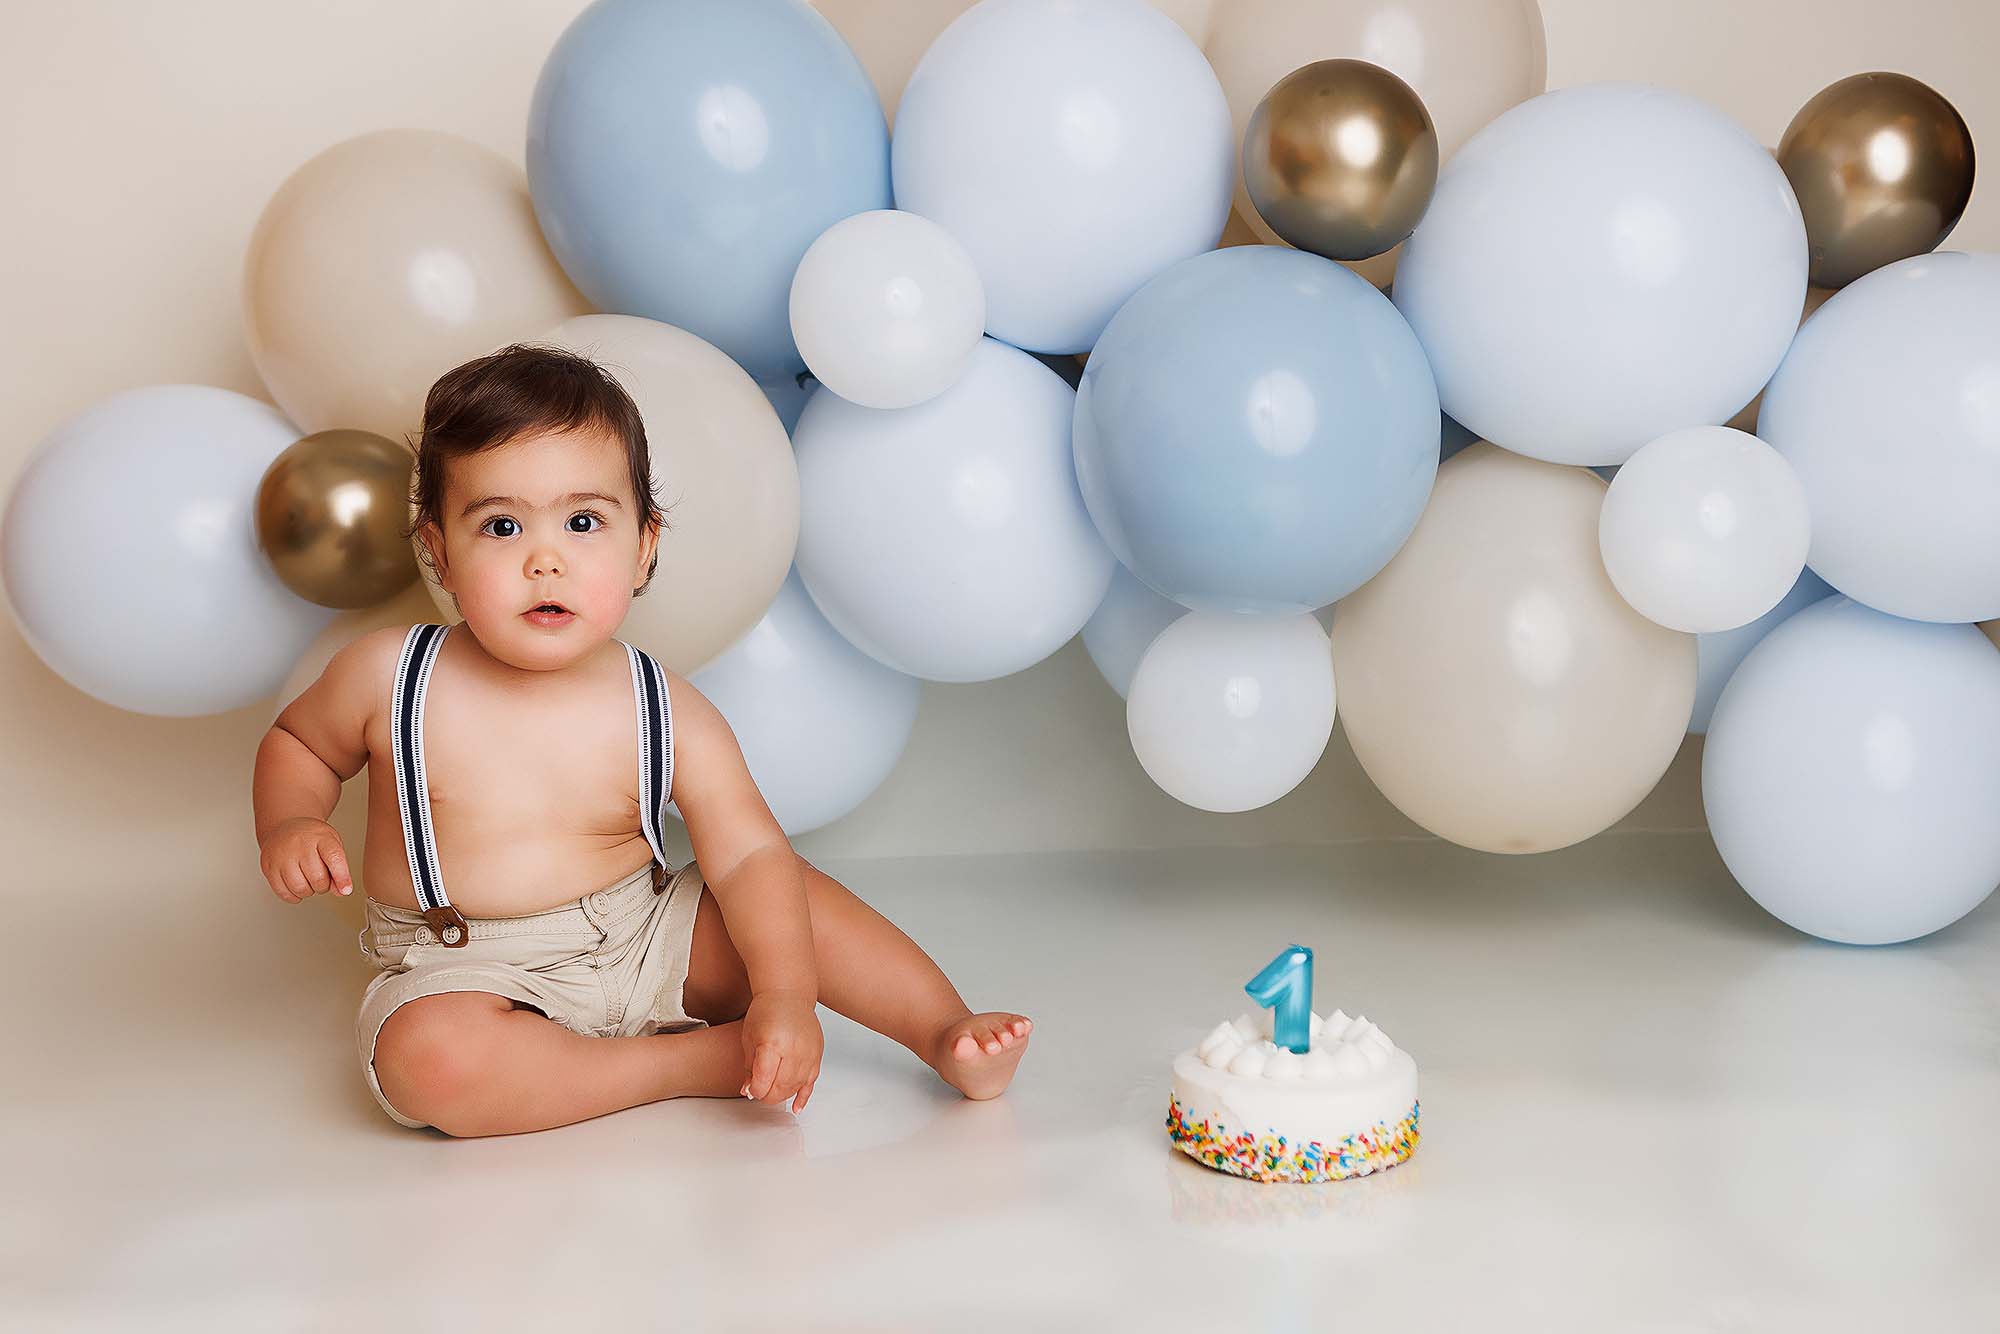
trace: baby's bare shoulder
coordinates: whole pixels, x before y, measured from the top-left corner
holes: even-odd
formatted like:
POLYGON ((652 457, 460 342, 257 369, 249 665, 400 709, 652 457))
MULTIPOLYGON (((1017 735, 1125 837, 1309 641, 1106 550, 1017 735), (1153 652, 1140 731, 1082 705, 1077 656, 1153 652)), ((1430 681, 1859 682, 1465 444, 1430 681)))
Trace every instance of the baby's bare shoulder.
POLYGON ((344 777, 358 771, 368 756, 367 729, 374 718, 387 709, 395 672, 409 625, 384 627, 358 636, 335 652, 318 678, 280 713, 274 725, 290 731, 344 777))

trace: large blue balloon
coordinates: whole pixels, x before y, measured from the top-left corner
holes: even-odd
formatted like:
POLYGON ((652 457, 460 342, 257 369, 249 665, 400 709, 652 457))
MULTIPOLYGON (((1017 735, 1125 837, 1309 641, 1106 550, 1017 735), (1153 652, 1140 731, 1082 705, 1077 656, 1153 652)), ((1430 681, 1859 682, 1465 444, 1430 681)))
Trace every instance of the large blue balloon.
POLYGON ((888 134, 879 99, 867 74, 836 30, 803 0, 598 0, 572 22, 551 51, 535 88, 528 121, 526 168, 536 214, 553 252, 578 289, 604 311, 640 315, 685 329, 720 348, 759 379, 805 368, 790 331, 788 291, 802 254, 827 227, 857 212, 891 207, 888 134))
POLYGON ((1306 613, 1349 594, 1383 567, 1412 532, 1429 496, 1440 456, 1440 406, 1428 364, 1413 332, 1387 298, 1345 267, 1315 255, 1283 247, 1239 245, 1182 260, 1147 283, 1114 315, 1088 361, 1076 399, 1073 444, 1080 489, 1094 521, 1121 563, 1156 590, 1198 611, 1280 614, 1306 613))

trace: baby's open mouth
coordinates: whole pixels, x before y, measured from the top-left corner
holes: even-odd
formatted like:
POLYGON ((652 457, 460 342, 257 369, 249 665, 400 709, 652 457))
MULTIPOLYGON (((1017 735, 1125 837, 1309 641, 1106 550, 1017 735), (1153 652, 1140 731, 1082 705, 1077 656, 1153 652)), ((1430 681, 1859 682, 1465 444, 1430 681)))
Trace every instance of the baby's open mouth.
POLYGON ((544 617, 562 615, 570 615, 569 609, 557 602, 545 602, 530 609, 524 614, 533 617, 544 617))

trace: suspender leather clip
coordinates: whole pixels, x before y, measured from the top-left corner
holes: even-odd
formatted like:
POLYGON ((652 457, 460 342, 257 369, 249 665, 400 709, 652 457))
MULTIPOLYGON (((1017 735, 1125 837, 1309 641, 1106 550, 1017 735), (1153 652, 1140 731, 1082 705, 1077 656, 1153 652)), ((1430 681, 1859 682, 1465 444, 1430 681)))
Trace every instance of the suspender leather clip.
POLYGON ((446 904, 439 907, 424 909, 423 916, 437 934, 440 941, 448 947, 464 947, 468 942, 469 934, 465 918, 454 905, 446 904))
POLYGON ((652 881, 653 893, 658 894, 664 892, 671 875, 664 863, 656 861, 652 865, 652 881))

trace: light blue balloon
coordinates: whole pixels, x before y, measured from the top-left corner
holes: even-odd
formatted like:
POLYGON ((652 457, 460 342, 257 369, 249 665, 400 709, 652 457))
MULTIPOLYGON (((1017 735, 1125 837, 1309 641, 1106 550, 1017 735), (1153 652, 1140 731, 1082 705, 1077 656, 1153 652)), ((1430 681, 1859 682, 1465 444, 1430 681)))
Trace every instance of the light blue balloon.
POLYGON ((1747 655, 1767 635, 1796 612, 1836 592, 1808 568, 1803 570, 1791 590, 1768 612, 1748 624, 1730 630, 1697 635, 1698 677, 1696 698, 1689 732, 1705 735, 1722 689, 1747 655))
POLYGON ((1086 650, 1103 677, 1121 698, 1127 697, 1134 674, 1147 648, 1167 626, 1189 612, 1185 606, 1163 597, 1130 573, 1123 565, 1115 566, 1110 585, 1102 602, 1081 631, 1086 650))
POLYGON ((1440 457, 1440 413, 1434 381, 1415 336, 1387 297, 1339 264, 1302 251, 1269 245, 1214 250, 1177 263, 1147 283, 1113 317, 1086 365, 1076 400, 1073 442, 1079 485, 1094 522, 1122 563, 1154 589, 1198 611, 1274 614, 1308 613, 1352 592, 1384 566, 1412 532, 1429 497, 1440 457))
POLYGON ((793 569, 759 623, 720 656, 688 678, 729 722, 754 783, 788 837, 824 827, 852 812, 886 780, 902 756, 914 729, 922 684, 881 664, 844 640, 817 609, 793 569))
POLYGON ((1849 944, 1883 944, 1912 939, 1943 928, 1979 906, 2000 879, 2000 654, 1976 626, 1900 620, 1838 595, 1822 600, 1788 619, 1752 650, 1721 692, 1702 757, 1703 809, 1721 857, 1740 885, 1769 913, 1804 933, 1849 944))
POLYGON ((802 254, 827 227, 855 213, 891 207, 888 128, 869 76, 836 30, 803 0, 597 0, 566 28, 541 69, 528 117, 526 168, 536 216, 556 258, 582 293, 603 311, 643 316, 686 329, 718 347, 759 379, 804 368, 789 327, 789 289, 802 254))
POLYGON ((788 435, 794 431, 808 399, 819 383, 810 377, 782 374, 758 380, 758 386, 777 413, 788 435))

